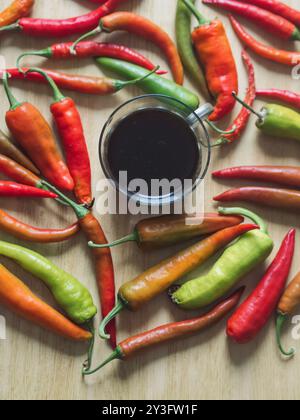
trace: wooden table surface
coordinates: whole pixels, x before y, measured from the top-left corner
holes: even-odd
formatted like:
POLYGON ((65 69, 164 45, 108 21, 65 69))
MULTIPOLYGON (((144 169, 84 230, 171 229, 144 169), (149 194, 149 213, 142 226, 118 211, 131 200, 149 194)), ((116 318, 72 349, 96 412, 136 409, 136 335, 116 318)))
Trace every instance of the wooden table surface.
MULTIPOLYGON (((276 348, 274 325, 272 321, 257 340, 247 346, 240 346, 227 342, 225 335, 225 321, 202 335, 155 349, 127 363, 115 362, 94 376, 83 380, 80 373, 82 363, 85 358, 86 346, 65 341, 19 318, 1 306, 0 313, 7 320, 7 339, 0 341, 0 399, 9 399, 235 399, 298 399, 300 395, 299 357, 287 363, 281 359, 276 348)), ((240 142, 234 146, 214 151, 210 170, 243 164, 277 164, 298 165, 300 148, 295 142, 266 138, 258 133, 253 117, 247 131, 240 142)), ((139 89, 131 88, 112 97, 100 97, 71 94, 79 105, 85 127, 93 169, 93 183, 95 194, 97 182, 103 177, 99 163, 97 149, 100 130, 112 110, 125 100, 139 94, 139 89)), ((74 241, 57 245, 33 245, 20 242, 2 233, 1 239, 20 243, 42 253, 84 282, 91 290, 97 303, 98 297, 94 280, 93 265, 83 236, 79 235, 74 241)), ((10 200, 1 200, 1 207, 27 222, 44 227, 61 227, 75 220, 72 212, 56 205, 32 200, 10 200)), ((171 305, 166 296, 161 296, 136 315, 125 311, 119 319, 119 338, 186 316, 171 305)), ((167 255, 174 253, 173 249, 146 254, 141 253, 133 243, 113 251, 116 273, 117 287, 167 255)), ((175 0, 128 0, 125 8, 151 18, 174 37, 175 0)), ((291 69, 276 65, 252 55, 255 66, 258 87, 279 87, 299 91, 299 81, 292 79, 291 69)), ((82 14, 93 7, 88 1, 64 0, 37 0, 33 16, 59 18, 82 14)), ((0 52, 9 67, 13 67, 18 55, 25 50, 39 49, 50 45, 51 40, 27 38, 17 33, 1 36, 0 52)), ((299 227, 299 217, 279 210, 271 210, 250 206, 268 220, 270 232, 277 244, 274 254, 287 230, 292 226, 299 227)), ((50 120, 49 108, 50 94, 49 88, 28 83, 11 83, 17 98, 34 102, 50 120)), ((101 71, 90 61, 48 62, 33 57, 25 62, 80 73, 99 75, 101 71)), ((157 48, 144 40, 121 33, 108 37, 112 41, 117 41, 137 48, 166 69, 167 65, 157 48)), ((241 45, 233 32, 225 15, 202 5, 203 13, 213 18, 217 12, 226 25, 239 69, 241 92, 246 88, 246 75, 241 59, 241 45)), ((109 239, 113 239, 128 233, 135 220, 129 217, 106 216, 101 219, 109 239)), ((38 281, 7 260, 3 260, 7 266, 23 279, 37 293, 53 305, 54 303, 46 288, 38 281)), ((212 181, 209 173, 205 183, 205 210, 213 210, 212 196, 230 186, 212 181)), ((279 48, 296 48, 293 44, 289 46, 248 24, 248 29, 267 42, 272 42, 279 48)), ((111 352, 107 345, 99 340, 96 345, 95 365, 111 352)), ((256 284, 265 268, 261 267, 241 282, 248 285, 248 291, 256 284)), ((4 117, 8 102, 2 92, 0 105, 1 129, 5 128, 4 117)), ((291 278, 299 270, 299 238, 291 278)), ((290 324, 285 337, 287 345, 292 342, 290 324)), ((298 0, 285 0, 292 6, 299 7, 298 0)), ((2 10, 11 0, 0 0, 2 10)), ((292 343, 299 349, 299 341, 292 343)), ((187 79, 186 85, 192 87, 187 79)))

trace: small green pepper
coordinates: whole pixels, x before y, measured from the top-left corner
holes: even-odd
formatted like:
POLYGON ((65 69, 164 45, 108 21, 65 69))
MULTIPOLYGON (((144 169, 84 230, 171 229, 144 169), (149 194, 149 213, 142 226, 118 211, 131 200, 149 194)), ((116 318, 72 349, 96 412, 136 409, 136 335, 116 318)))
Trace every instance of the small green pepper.
POLYGON ((234 94, 235 98, 246 108, 257 116, 258 118, 256 125, 264 134, 276 137, 281 137, 300 141, 300 114, 294 110, 284 106, 276 104, 267 104, 262 108, 260 112, 255 111, 253 108, 246 104, 239 98, 234 94))
POLYGON ((0 254, 13 260, 23 268, 44 282, 50 290, 57 302, 61 307, 74 322, 81 324, 87 322, 93 318, 98 311, 93 302, 92 297, 86 287, 70 274, 62 270, 47 259, 39 254, 26 248, 13 244, 0 241, 0 254))
POLYGON ((226 209, 220 208, 219 213, 228 215, 238 214, 249 218, 260 226, 260 230, 254 230, 245 234, 236 242, 225 250, 208 274, 188 282, 171 294, 172 300, 181 308, 190 310, 204 307, 214 302, 228 292, 242 277, 246 275, 259 264, 263 262, 271 253, 274 245, 272 240, 268 234, 266 225, 263 220, 248 210, 236 208, 232 209, 230 208, 226 209))

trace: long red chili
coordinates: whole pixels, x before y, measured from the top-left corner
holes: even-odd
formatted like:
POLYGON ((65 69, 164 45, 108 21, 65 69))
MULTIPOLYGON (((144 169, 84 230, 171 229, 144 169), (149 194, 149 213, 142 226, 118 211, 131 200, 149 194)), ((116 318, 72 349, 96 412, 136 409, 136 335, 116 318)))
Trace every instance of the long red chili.
MULTIPOLYGON (((42 50, 27 52, 23 54, 18 58, 17 67, 20 68, 20 60, 24 57, 33 55, 47 58, 60 59, 67 59, 76 57, 79 58, 107 57, 119 59, 130 62, 150 70, 154 70, 156 67, 153 63, 140 53, 126 46, 117 44, 105 43, 101 43, 90 41, 82 42, 77 45, 75 51, 75 55, 71 53, 72 42, 55 44, 42 50)), ((156 74, 165 74, 165 71, 159 70, 156 74)))
POLYGON ((290 271, 295 249, 295 240, 296 230, 292 228, 286 236, 277 255, 258 286, 250 296, 238 309, 229 320, 227 326, 227 335, 236 342, 240 344, 247 343, 255 338, 267 323, 274 311, 283 292, 290 271))
POLYGON ((232 16, 230 16, 230 20, 233 28, 240 40, 246 45, 254 52, 258 55, 271 61, 290 66, 295 67, 300 61, 300 52, 281 50, 264 44, 258 41, 248 33, 246 31, 240 23, 232 16))
POLYGON ((157 345, 169 342, 176 339, 185 339, 206 329, 218 323, 236 307, 240 300, 245 288, 243 287, 238 290, 228 298, 224 300, 207 313, 198 317, 180 322, 170 323, 128 338, 120 343, 106 361, 104 362, 98 367, 92 370, 85 368, 83 371, 83 375, 92 375, 98 371, 107 364, 116 359, 126 360, 134 356, 139 352, 144 351, 157 345))
POLYGON ((0 181, 0 197, 17 197, 40 198, 57 198, 57 195, 51 192, 34 187, 13 182, 9 181, 0 181))
POLYGON ((270 11, 277 15, 281 16, 294 23, 298 26, 300 27, 300 11, 296 10, 297 9, 292 8, 286 4, 276 0, 247 0, 247 2, 255 5, 270 11))
POLYGON ((253 21, 262 27, 266 31, 278 36, 286 40, 300 40, 300 32, 296 26, 288 20, 271 12, 267 11, 263 9, 247 3, 241 3, 237 1, 231 0, 203 0, 203 3, 221 7, 221 8, 239 15, 253 21))
POLYGON ((101 19, 97 28, 79 38, 73 45, 72 49, 75 53, 77 44, 88 37, 96 35, 102 32, 106 32, 111 33, 117 31, 125 31, 146 39, 157 45, 164 53, 168 60, 175 80, 177 84, 182 85, 184 78, 184 69, 176 46, 171 37, 160 27, 150 20, 142 16, 133 13, 125 12, 116 12, 101 19))
POLYGON ((271 207, 276 208, 285 209, 289 211, 300 211, 300 191, 284 189, 251 186, 249 187, 244 187, 230 190, 219 195, 213 198, 215 201, 224 202, 247 202, 260 204, 271 207))
POLYGON ((91 30, 96 27, 102 17, 113 12, 119 5, 126 0, 108 0, 107 2, 95 10, 87 14, 78 17, 60 20, 48 19, 22 18, 15 24, 1 28, 0 31, 14 30, 16 29, 21 31, 25 34, 37 37, 63 37, 85 32, 91 30))
POLYGON ((93 202, 91 180, 91 165, 81 118, 79 112, 73 99, 65 97, 58 88, 54 81, 45 73, 38 69, 32 69, 28 71, 38 72, 45 77, 53 91, 54 100, 50 108, 62 142, 68 168, 74 181, 74 192, 77 199, 81 204, 89 205, 93 202))
POLYGON ((252 180, 269 182, 293 187, 300 189, 300 167, 284 166, 239 166, 241 167, 236 167, 220 170, 213 172, 213 177, 221 179, 247 179, 252 180))
MULTIPOLYGON (((86 94, 101 95, 108 95, 113 94, 128 86, 136 83, 138 81, 124 81, 103 77, 98 77, 75 75, 55 71, 47 69, 40 69, 54 80, 58 87, 64 89, 86 94)), ((24 80, 47 84, 47 82, 41 74, 37 73, 25 73, 30 69, 26 68, 22 68, 22 71, 16 68, 8 69, 5 71, 10 75, 11 79, 20 80, 24 80)), ((4 74, 4 72, 0 70, 0 76, 4 74)))
MULTIPOLYGON (((242 109, 234 121, 225 131, 230 131, 234 130, 231 134, 223 135, 216 141, 215 145, 220 145, 225 144, 232 143, 240 138, 247 126, 251 113, 249 110, 242 106, 242 109)), ((248 74, 248 86, 244 102, 251 106, 253 105, 256 97, 255 74, 254 67, 249 56, 244 49, 242 55, 243 60, 246 66, 248 74)))
POLYGON ((1 173, 19 183, 27 185, 38 188, 42 188, 42 182, 41 178, 29 170, 13 160, 1 154, 0 155, 0 173, 1 173))
POLYGON ((300 110, 300 95, 294 92, 288 91, 289 90, 271 89, 260 89, 256 91, 256 96, 278 101, 290 105, 295 108, 295 109, 300 110))

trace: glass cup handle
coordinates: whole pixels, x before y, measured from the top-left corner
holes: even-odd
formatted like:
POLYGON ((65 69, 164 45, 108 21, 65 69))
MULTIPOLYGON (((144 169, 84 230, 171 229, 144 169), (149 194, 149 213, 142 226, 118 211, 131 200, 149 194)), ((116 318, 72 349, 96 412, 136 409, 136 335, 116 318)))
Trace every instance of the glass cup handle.
POLYGON ((213 112, 214 108, 212 104, 208 103, 205 104, 201 106, 190 115, 187 118, 187 122, 193 127, 199 124, 199 119, 202 120, 203 120, 213 112))

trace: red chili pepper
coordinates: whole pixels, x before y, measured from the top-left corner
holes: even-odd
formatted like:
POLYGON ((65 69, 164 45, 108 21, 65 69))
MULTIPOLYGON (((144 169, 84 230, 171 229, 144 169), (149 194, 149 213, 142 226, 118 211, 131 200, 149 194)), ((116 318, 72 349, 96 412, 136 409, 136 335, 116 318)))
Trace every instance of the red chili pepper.
POLYGON ((126 360, 134 356, 140 351, 144 351, 157 345, 169 342, 176 339, 182 339, 187 338, 194 334, 197 334, 220 321, 234 309, 238 304, 245 289, 244 287, 238 290, 229 297, 218 304, 211 310, 205 314, 192 319, 173 323, 167 324, 126 339, 119 344, 109 358, 98 367, 92 370, 84 367, 83 375, 92 375, 98 371, 107 364, 116 359, 126 360))
POLYGON ((9 181, 0 181, 0 197, 17 197, 40 198, 57 198, 57 195, 51 192, 30 186, 17 183, 9 181))
POLYGON ((240 167, 236 167, 220 170, 213 172, 213 176, 216 178, 225 179, 245 179, 269 182, 293 187, 300 188, 300 167, 284 166, 242 166, 240 167))
MULTIPOLYGON (((215 145, 219 145, 231 143, 239 139, 246 128, 248 122, 251 115, 251 112, 244 107, 243 107, 234 122, 225 130, 231 132, 234 128, 234 132, 230 134, 224 135, 216 141, 215 145)), ((248 87, 244 102, 249 105, 252 106, 254 103, 256 95, 255 76, 254 68, 250 58, 244 49, 242 53, 242 57, 247 68, 248 76, 248 87)))
POLYGON ((51 128, 37 108, 30 103, 26 102, 22 103, 17 101, 13 95, 9 87, 7 78, 8 76, 5 71, 3 81, 6 94, 10 104, 10 110, 5 114, 6 123, 13 136, 27 153, 44 176, 52 183, 62 189, 72 191, 75 187, 69 171, 57 147, 55 138, 51 128))
POLYGON ((256 91, 256 96, 258 97, 262 97, 270 99, 279 101, 287 104, 290 105, 298 110, 300 110, 300 95, 296 93, 287 90, 271 89, 260 89, 256 91))
POLYGON ((29 72, 36 72, 41 74, 48 82, 53 91, 54 96, 54 100, 50 108, 62 142, 68 168, 75 184, 74 191, 76 198, 82 204, 89 205, 93 202, 91 180, 91 169, 90 160, 85 137, 81 118, 75 103, 71 98, 67 98, 62 94, 53 80, 45 73, 38 69, 30 69, 29 72))
POLYGON ((258 187, 244 187, 230 190, 213 198, 215 201, 224 202, 247 202, 260 204, 271 207, 283 209, 286 209, 290 211, 300 211, 300 191, 283 189, 274 188, 258 187))
POLYGON ((240 344, 247 343, 255 338, 267 323, 275 309, 282 294, 290 271, 295 249, 295 240, 296 230, 292 228, 286 236, 276 257, 258 286, 246 301, 241 305, 228 322, 227 327, 227 335, 236 342, 240 344))
POLYGON ((241 16, 247 18, 261 26, 264 30, 284 39, 289 40, 300 40, 300 33, 297 27, 292 23, 288 20, 282 17, 270 12, 250 4, 245 3, 241 3, 237 1, 229 0, 203 0, 203 4, 210 4, 221 7, 221 8, 231 12, 236 13, 241 16))
POLYGON ((24 34, 39 37, 63 37, 85 32, 91 30, 96 27, 102 17, 113 12, 124 0, 108 0, 107 2, 95 10, 87 14, 78 17, 60 20, 48 19, 22 18, 15 24, 0 28, 0 31, 14 30, 16 29, 21 30, 24 34))
MULTIPOLYGON (((153 70, 157 67, 153 63, 140 53, 128 47, 119 44, 101 43, 90 41, 79 43, 76 47, 75 53, 76 53, 75 57, 80 58, 107 57, 119 59, 133 63, 149 70, 153 70)), ((72 54, 71 49, 73 42, 69 43, 63 43, 55 44, 45 49, 37 51, 27 52, 20 56, 17 61, 17 67, 20 68, 20 60, 24 57, 33 55, 47 58, 60 59, 65 59, 74 58, 74 54, 72 54)), ((166 74, 166 71, 158 70, 156 74, 166 74)))
POLYGON ((196 17, 199 22, 199 26, 193 31, 192 36, 193 41, 199 61, 201 62, 204 68, 208 87, 211 93, 216 99, 216 103, 214 111, 209 117, 210 122, 219 120, 230 113, 234 107, 236 101, 231 92, 238 90, 238 76, 235 62, 230 44, 223 23, 219 20, 210 21, 205 18, 201 14, 189 0, 183 0, 186 5, 196 17), (222 50, 222 56, 219 55, 222 50))
MULTIPOLYGON (((137 83, 146 77, 143 77, 135 80, 125 81, 118 80, 105 77, 98 77, 75 75, 53 71, 48 69, 40 69, 43 71, 54 80, 58 87, 64 89, 86 94, 101 95, 108 95, 116 93, 126 87, 137 83)), ((0 70, 0 78, 5 72, 9 74, 12 79, 32 81, 45 84, 47 82, 41 74, 37 73, 25 73, 30 69, 26 68, 22 68, 22 71, 16 68, 12 68, 5 71, 6 72, 0 70)))
POLYGON ((125 31, 143 38, 152 42, 158 46, 163 51, 167 58, 171 67, 174 79, 178 85, 182 85, 184 78, 184 70, 176 45, 168 34, 160 27, 150 20, 136 14, 127 12, 117 12, 104 17, 100 21, 97 28, 79 38, 73 45, 72 50, 75 54, 78 43, 90 36, 94 36, 100 33, 105 32, 111 33, 117 31, 125 31))
POLYGON ((297 9, 292 8, 286 4, 278 1, 276 0, 247 0, 247 2, 258 6, 262 8, 270 11, 277 15, 281 16, 294 23, 298 26, 300 27, 300 11, 296 10, 297 9))
POLYGON ((256 40, 256 39, 246 32, 242 25, 232 16, 230 16, 231 23, 235 32, 241 41, 246 45, 254 52, 258 55, 262 57, 278 63, 294 67, 300 62, 300 52, 297 52, 281 50, 275 48, 264 44, 256 40))
POLYGON ((0 173, 1 173, 17 182, 34 187, 38 188, 42 188, 42 181, 40 177, 33 173, 29 170, 13 160, 1 154, 0 155, 0 173))

